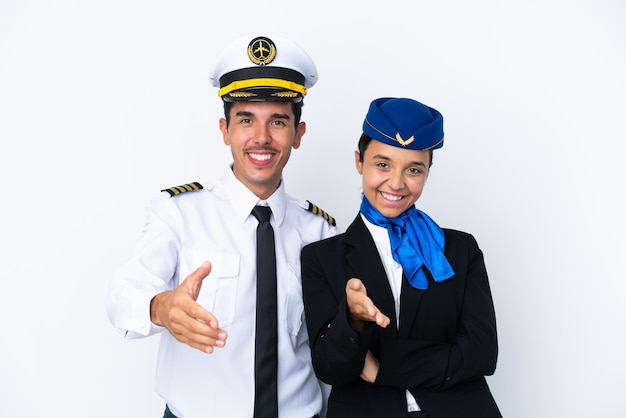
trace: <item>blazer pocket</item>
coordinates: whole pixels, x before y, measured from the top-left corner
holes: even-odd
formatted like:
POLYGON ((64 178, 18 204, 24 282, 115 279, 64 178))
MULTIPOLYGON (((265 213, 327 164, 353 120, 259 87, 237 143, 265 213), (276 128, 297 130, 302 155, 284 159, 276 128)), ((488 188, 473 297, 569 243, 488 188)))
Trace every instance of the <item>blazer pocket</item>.
POLYGON ((215 316, 219 322, 221 329, 232 323, 234 319, 236 298, 240 265, 240 254, 209 251, 191 248, 184 248, 181 253, 181 267, 180 278, 181 282, 205 260, 211 262, 212 266, 211 272, 203 281, 197 302, 215 316))

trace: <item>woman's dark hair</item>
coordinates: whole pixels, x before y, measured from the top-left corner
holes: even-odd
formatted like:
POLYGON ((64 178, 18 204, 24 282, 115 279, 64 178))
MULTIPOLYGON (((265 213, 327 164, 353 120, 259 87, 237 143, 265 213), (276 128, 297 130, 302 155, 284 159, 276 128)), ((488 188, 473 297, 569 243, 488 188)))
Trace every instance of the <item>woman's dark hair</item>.
MULTIPOLYGON (((363 162, 365 152, 373 138, 372 138, 364 133, 363 132, 359 140, 358 145, 359 158, 360 162, 363 162)), ((429 150, 430 160, 429 167, 432 166, 433 158, 433 150, 429 150)))
MULTIPOLYGON (((296 103, 292 103, 292 110, 294 114, 295 119, 294 120, 294 126, 296 126, 300 123, 303 105, 304 105, 303 101, 296 103)), ((232 107, 235 102, 228 102, 224 101, 224 114, 227 126, 229 126, 230 118, 230 111, 232 107)))

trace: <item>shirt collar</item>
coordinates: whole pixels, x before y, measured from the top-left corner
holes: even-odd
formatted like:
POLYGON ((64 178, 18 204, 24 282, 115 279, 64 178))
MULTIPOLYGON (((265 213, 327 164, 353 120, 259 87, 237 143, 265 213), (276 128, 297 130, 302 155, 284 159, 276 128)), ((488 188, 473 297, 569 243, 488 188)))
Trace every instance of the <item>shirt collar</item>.
POLYGON ((280 226, 284 221, 287 205, 287 198, 284 185, 284 180, 282 180, 277 190, 267 199, 261 200, 242 183, 236 177, 230 165, 222 179, 224 190, 233 207, 238 219, 244 223, 251 214, 253 207, 258 204, 270 206, 276 225, 280 226))
POLYGON ((369 231, 378 248, 381 246, 390 247, 390 244, 388 232, 386 228, 376 225, 367 220, 363 214, 360 215, 365 225, 369 231))

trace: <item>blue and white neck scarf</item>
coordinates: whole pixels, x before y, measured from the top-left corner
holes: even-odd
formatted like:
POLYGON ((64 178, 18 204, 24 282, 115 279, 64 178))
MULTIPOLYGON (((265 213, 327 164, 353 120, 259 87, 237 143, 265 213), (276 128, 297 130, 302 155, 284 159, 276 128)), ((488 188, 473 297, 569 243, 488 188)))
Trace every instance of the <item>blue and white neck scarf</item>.
POLYGON ((393 259, 400 264, 410 284, 417 289, 424 290, 428 289, 428 280, 422 268, 423 264, 432 275, 435 282, 439 282, 454 277, 454 272, 444 255, 444 231, 427 215, 413 206, 397 217, 391 218, 383 216, 363 195, 360 211, 368 221, 376 225, 387 229, 390 240, 393 259))

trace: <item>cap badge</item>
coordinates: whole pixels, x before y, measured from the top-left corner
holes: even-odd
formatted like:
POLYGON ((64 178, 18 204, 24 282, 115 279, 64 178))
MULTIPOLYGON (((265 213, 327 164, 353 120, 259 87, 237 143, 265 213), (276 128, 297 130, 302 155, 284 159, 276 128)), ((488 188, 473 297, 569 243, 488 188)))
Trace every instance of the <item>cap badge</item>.
POLYGON ((271 63, 274 59, 276 55, 276 49, 275 45, 273 41, 266 37, 257 37, 249 43, 247 51, 249 59, 256 65, 265 65, 271 63))
POLYGON ((415 140, 414 136, 412 136, 406 140, 404 140, 401 136, 399 132, 396 135, 396 139, 400 145, 404 146, 408 146, 410 144, 415 140))

